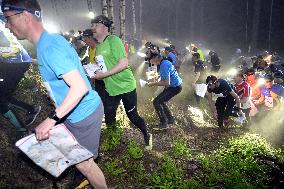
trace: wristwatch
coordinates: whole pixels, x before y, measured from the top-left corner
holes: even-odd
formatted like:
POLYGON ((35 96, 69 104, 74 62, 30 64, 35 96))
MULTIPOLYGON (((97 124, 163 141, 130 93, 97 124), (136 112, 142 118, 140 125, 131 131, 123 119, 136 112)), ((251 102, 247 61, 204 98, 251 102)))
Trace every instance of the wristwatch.
POLYGON ((57 122, 58 122, 62 119, 58 117, 55 110, 52 110, 48 115, 49 118, 55 120, 57 122))

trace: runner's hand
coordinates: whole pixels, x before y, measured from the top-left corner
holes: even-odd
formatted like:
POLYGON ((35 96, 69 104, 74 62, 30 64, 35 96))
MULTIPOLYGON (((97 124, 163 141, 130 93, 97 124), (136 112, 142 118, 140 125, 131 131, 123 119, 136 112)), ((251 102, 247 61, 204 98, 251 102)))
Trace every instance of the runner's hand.
POLYGON ((52 128, 56 123, 56 121, 52 119, 48 118, 46 119, 35 128, 35 132, 37 140, 44 140, 49 138, 50 136, 50 131, 52 128))
POLYGON ((152 87, 154 86, 154 82, 150 82, 146 84, 147 86, 152 87))
POLYGON ((94 77, 95 79, 100 80, 104 79, 106 76, 104 73, 100 72, 96 72, 96 75, 94 77))

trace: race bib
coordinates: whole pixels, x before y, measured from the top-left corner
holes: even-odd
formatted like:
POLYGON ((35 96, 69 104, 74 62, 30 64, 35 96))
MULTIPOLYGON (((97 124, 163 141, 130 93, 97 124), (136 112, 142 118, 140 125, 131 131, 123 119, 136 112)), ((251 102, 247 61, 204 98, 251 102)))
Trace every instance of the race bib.
POLYGON ((89 78, 94 78, 95 75, 98 69, 99 70, 101 69, 95 64, 87 64, 82 66, 84 67, 86 73, 89 78))
POLYGON ((104 59, 102 55, 98 55, 97 57, 96 55, 96 63, 99 69, 96 71, 99 71, 103 73, 105 73, 107 71, 107 67, 106 67, 104 59))
POLYGON ((267 106, 269 108, 273 108, 273 99, 274 98, 265 96, 265 106, 267 106))

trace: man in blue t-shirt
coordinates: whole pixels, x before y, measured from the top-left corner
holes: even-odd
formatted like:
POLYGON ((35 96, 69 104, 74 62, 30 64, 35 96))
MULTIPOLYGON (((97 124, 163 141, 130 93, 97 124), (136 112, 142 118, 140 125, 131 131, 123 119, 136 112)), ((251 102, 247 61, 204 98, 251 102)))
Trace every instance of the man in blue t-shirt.
POLYGON ((165 50, 166 60, 167 58, 178 71, 180 67, 180 64, 178 64, 177 57, 172 48, 170 47, 165 47, 165 50))
MULTIPOLYGON (((43 28, 42 19, 41 8, 37 0, 3 0, 1 8, 7 21, 6 27, 12 31, 18 39, 26 39, 36 46, 38 62, 38 67, 47 90, 50 96, 54 101, 56 108, 49 113, 47 118, 35 128, 35 132, 37 140, 44 140, 50 137, 50 130, 57 124, 64 121, 66 128, 70 131, 80 144, 90 151, 96 159, 98 152, 101 126, 103 114, 103 106, 100 98, 97 93, 93 90, 85 74, 77 53, 63 37, 57 34, 50 34, 43 28)), ((78 170, 85 175, 93 187, 102 189, 107 188, 105 179, 103 173, 93 160, 92 157, 75 165, 78 170)))
POLYGON ((172 63, 174 66, 177 62, 177 59, 175 54, 174 54, 172 49, 169 47, 165 47, 165 54, 167 59, 169 59, 172 63))
POLYGON ((160 81, 154 82, 150 82, 149 81, 148 86, 152 87, 153 86, 165 86, 164 90, 154 99, 153 103, 156 111, 160 120, 160 125, 159 123, 160 128, 165 129, 163 128, 168 128, 168 124, 173 124, 174 122, 174 118, 171 113, 166 103, 167 102, 176 95, 181 92, 182 88, 181 83, 182 85, 182 80, 179 76, 176 70, 172 64, 169 60, 165 59, 159 54, 154 54, 151 59, 150 62, 151 64, 160 65, 160 81))

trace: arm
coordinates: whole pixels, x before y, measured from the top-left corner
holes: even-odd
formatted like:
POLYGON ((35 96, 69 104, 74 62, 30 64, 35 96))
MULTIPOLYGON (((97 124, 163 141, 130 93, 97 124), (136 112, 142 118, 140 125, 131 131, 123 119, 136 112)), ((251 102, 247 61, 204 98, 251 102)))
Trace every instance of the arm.
POLYGON ((128 62, 127 58, 123 58, 119 60, 118 64, 111 69, 104 73, 98 72, 96 73, 95 78, 96 79, 103 79, 110 76, 120 72, 128 67, 128 62))
POLYGON ((239 96, 232 90, 230 93, 235 99, 236 101, 236 106, 239 108, 241 108, 241 104, 239 96))
MULTIPOLYGON (((83 97, 88 91, 88 88, 84 80, 80 74, 78 70, 73 70, 63 75, 64 80, 70 88, 70 89, 67 94, 61 105, 56 108, 56 113, 59 118, 61 118, 67 115, 80 101, 83 97)), ((47 118, 37 127, 36 128, 36 136, 38 140, 41 140, 49 138, 49 132, 56 123, 56 121, 52 119, 48 118, 47 118)))
POLYGON ((254 100, 254 104, 257 105, 262 104, 264 102, 264 98, 265 99, 263 94, 261 94, 260 98, 258 100, 254 100))
POLYGON ((57 115, 61 118, 67 115, 80 101, 88 91, 88 88, 84 80, 80 74, 78 70, 73 70, 68 73, 64 74, 63 77, 64 80, 70 88, 70 89, 67 94, 61 105, 56 108, 57 115))
POLYGON ((246 103, 249 99, 249 97, 242 97, 240 100, 241 103, 246 103))
POLYGON ((147 84, 149 87, 156 86, 168 86, 170 84, 169 80, 161 80, 157 82, 150 82, 147 84))

